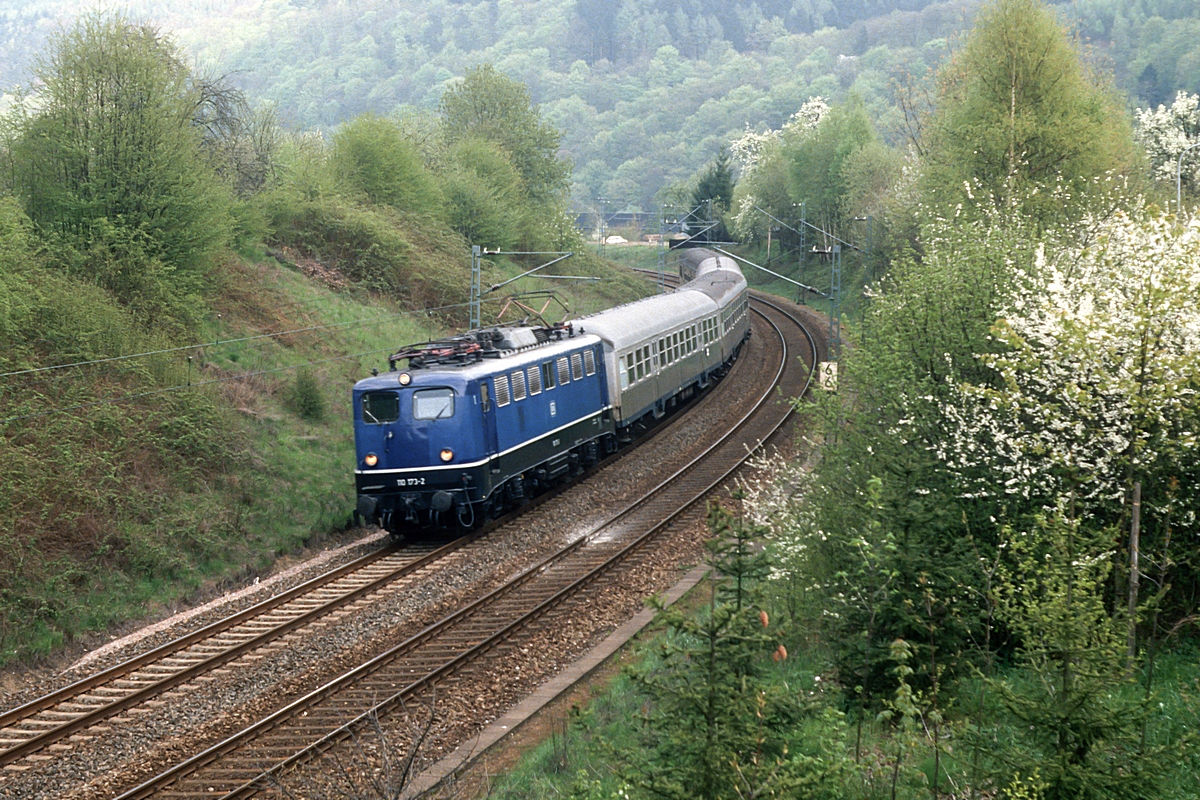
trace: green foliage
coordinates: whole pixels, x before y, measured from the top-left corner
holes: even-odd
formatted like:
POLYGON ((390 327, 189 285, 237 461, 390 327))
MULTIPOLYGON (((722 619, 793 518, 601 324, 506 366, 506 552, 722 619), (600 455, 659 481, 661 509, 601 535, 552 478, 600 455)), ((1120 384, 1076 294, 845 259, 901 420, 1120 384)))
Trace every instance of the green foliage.
POLYGON ((404 137, 395 123, 367 113, 344 125, 333 137, 332 167, 351 192, 360 192, 372 203, 386 204, 407 212, 437 216, 441 210, 442 198, 436 182, 428 172, 416 147, 404 137))
POLYGON ((1130 173, 1135 163, 1130 123, 1112 89, 1088 69, 1065 29, 1043 0, 992 0, 982 9, 962 51, 939 74, 937 107, 923 140, 926 162, 924 189, 939 200, 953 204, 973 193, 990 198, 1000 206, 1012 203, 1044 224, 1083 211, 1079 203, 1063 204, 1051 191, 1060 184, 1077 194, 1092 180, 1109 172, 1130 173))
MULTIPOLYGON (((839 101, 851 90, 861 95, 883 135, 894 144, 905 124, 894 105, 893 79, 907 74, 918 78, 945 58, 974 14, 977 1, 873 0, 834 3, 829 0, 701 1, 648 0, 634 4, 541 0, 518 8, 471 0, 418 0, 379 7, 303 3, 286 6, 235 1, 229 14, 216 16, 159 0, 146 0, 139 6, 149 18, 168 20, 199 63, 218 64, 256 101, 269 101, 290 128, 328 131, 368 111, 388 115, 396 108, 434 110, 443 92, 470 67, 485 62, 528 86, 546 119, 564 131, 562 145, 575 162, 574 203, 585 208, 599 196, 622 199, 649 210, 660 187, 686 180, 704 167, 716 149, 750 128, 779 128, 807 97, 820 94, 839 101)), ((1169 103, 1178 89, 1200 92, 1200 7, 1189 0, 1054 0, 1051 7, 1113 74, 1117 86, 1139 106, 1169 103)), ((31 55, 41 51, 47 32, 39 0, 0 18, 0 71, 10 84, 24 74, 31 55)), ((80 0, 64 0, 54 13, 69 16, 85 5, 80 0)))
POLYGON ((334 195, 315 200, 306 200, 284 189, 264 196, 263 203, 274 243, 290 248, 315 263, 335 285, 343 285, 348 281, 366 289, 398 294, 420 304, 435 306, 462 301, 468 251, 461 238, 445 230, 440 223, 421 217, 411 217, 386 206, 361 206, 348 199, 334 195), (423 258, 413 257, 419 249, 423 258))
POLYGON ((154 255, 158 249, 150 237, 141 232, 114 224, 105 217, 94 222, 86 249, 80 251, 70 247, 57 249, 55 261, 76 277, 93 282, 110 292, 131 310, 135 317, 146 327, 177 333, 194 330, 203 311, 203 303, 194 293, 199 289, 198 282, 178 279, 176 270, 154 255))
POLYGON ((710 510, 709 523, 716 537, 708 543, 709 561, 719 577, 706 610, 693 617, 672 609, 663 611, 663 619, 671 632, 658 650, 657 657, 632 672, 633 683, 647 696, 647 711, 636 721, 643 748, 622 754, 628 759, 627 780, 650 796, 669 798, 729 798, 743 796, 833 797, 837 794, 838 781, 847 767, 830 743, 816 744, 806 753, 788 751, 786 733, 816 709, 806 709, 794 693, 766 679, 768 671, 787 655, 760 606, 760 581, 766 570, 765 558, 753 540, 756 533, 715 504, 710 510))
POLYGON ((14 341, 31 314, 27 298, 16 280, 20 269, 31 256, 29 221, 13 198, 4 196, 0 200, 0 341, 14 341))
POLYGON ((319 422, 323 420, 327 411, 327 405, 319 381, 311 369, 305 367, 298 370, 286 396, 286 402, 293 412, 303 419, 312 422, 319 422))
POLYGON ((783 157, 787 169, 788 193, 792 203, 805 203, 807 217, 830 233, 838 234, 845 225, 848 207, 852 215, 855 210, 850 202, 847 183, 848 171, 858 152, 865 147, 876 144, 877 136, 862 100, 856 95, 850 95, 845 102, 832 108, 814 128, 797 130, 790 135, 785 133, 782 145, 783 157))
POLYGON ((1170 761, 1195 746, 1187 735, 1166 746, 1146 746, 1143 735, 1150 716, 1148 695, 1136 696, 1121 690, 1133 682, 1124 660, 1125 621, 1109 612, 1105 597, 1112 567, 1111 531, 1090 531, 1069 516, 1065 500, 1054 514, 1041 518, 1033 531, 1007 537, 1008 551, 999 584, 1000 615, 1021 642, 1019 655, 1036 678, 1017 687, 1005 681, 991 681, 1012 721, 1013 738, 983 737, 974 744, 985 749, 993 761, 997 786, 1019 781, 1022 775, 1037 775, 1040 796, 1049 800, 1089 800, 1160 797, 1159 785, 1170 761))
POLYGON ((19 133, 12 150, 14 189, 39 232, 85 252, 98 240, 110 239, 114 226, 129 232, 150 259, 174 270, 170 290, 182 283, 182 295, 193 289, 215 252, 230 238, 229 199, 202 151, 196 115, 203 104, 182 56, 173 41, 151 28, 120 17, 93 13, 53 39, 49 56, 36 69, 41 85, 37 104, 16 122, 19 133))
POLYGON ((527 232, 533 220, 522 189, 524 182, 511 160, 499 144, 483 139, 468 138, 457 142, 449 150, 450 167, 445 177, 450 223, 469 243, 491 249, 513 250, 527 232))
POLYGON ((468 139, 481 139, 495 143, 508 155, 524 184, 523 191, 533 205, 545 207, 558 206, 567 190, 570 164, 559 157, 560 131, 542 119, 538 107, 532 102, 527 86, 497 71, 491 64, 467 70, 461 82, 448 89, 442 97, 440 107, 442 130, 447 144, 454 145, 468 139))
POLYGON ((699 206, 711 200, 714 213, 724 212, 729 210, 733 198, 734 184, 729 155, 723 149, 714 162, 700 175, 697 186, 692 195, 692 206, 699 206))

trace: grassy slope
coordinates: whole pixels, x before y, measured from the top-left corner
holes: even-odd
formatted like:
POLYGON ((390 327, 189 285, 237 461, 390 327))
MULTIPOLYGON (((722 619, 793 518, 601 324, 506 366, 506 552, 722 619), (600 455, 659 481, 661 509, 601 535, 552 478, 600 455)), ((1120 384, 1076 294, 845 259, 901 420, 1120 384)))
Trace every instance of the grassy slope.
MULTIPOLYGON (((0 380, 0 418, 189 384, 193 387, 0 426, 0 644, 0 663, 36 659, 81 636, 194 597, 213 584, 248 578, 269 567, 274 558, 347 526, 353 509, 353 442, 348 392, 373 367, 386 369, 386 355, 401 345, 452 331, 466 315, 461 309, 445 316, 409 315, 393 301, 359 292, 336 291, 271 258, 229 255, 213 276, 209 318, 199 339, 213 343, 197 350, 55 373, 0 380), (330 325, 338 327, 245 341, 244 337, 330 325)), ((30 344, 13 335, 4 342, 0 370, 147 351, 170 345, 144 335, 104 292, 44 270, 17 277, 20 295, 36 296, 30 318, 58 313, 63 316, 30 344)), ((557 271, 603 276, 602 284, 562 286, 575 314, 637 297, 645 285, 591 259, 557 271)), ((485 283, 518 274, 519 265, 499 264, 485 268, 485 283)), ((417 247, 413 260, 433 263, 440 254, 417 247)))

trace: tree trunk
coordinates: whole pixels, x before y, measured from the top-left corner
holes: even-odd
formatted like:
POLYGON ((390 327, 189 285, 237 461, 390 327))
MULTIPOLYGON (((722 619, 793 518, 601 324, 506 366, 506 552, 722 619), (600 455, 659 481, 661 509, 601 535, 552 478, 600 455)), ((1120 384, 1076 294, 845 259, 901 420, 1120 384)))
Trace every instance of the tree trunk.
POLYGON ((1128 599, 1127 663, 1126 667, 1129 672, 1133 671, 1137 648, 1137 609, 1139 585, 1140 581, 1139 562, 1140 515, 1141 507, 1141 481, 1134 483, 1131 528, 1129 548, 1129 561, 1130 565, 1128 599))

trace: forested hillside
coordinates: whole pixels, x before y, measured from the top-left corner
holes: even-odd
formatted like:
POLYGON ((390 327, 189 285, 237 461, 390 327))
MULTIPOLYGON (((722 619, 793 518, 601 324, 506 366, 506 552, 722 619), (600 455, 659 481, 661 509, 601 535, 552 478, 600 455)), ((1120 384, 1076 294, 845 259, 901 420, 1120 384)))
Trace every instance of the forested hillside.
MULTIPOLYGON (((804 462, 766 456, 734 494, 734 510, 710 509, 712 586, 700 609, 664 615, 667 634, 624 676, 606 710, 573 713, 539 791, 519 785, 507 795, 742 800, 751 797, 1060 800, 1185 800, 1196 796, 1200 546, 1200 95, 1191 94, 1198 9, 1183 0, 1000 0, 924 5, 816 30, 835 5, 756 6, 762 17, 705 5, 544 3, 213 6, 176 24, 180 40, 118 14, 87 14, 50 40, 32 95, 9 97, 0 156, 0 663, 38 655, 238 574, 346 525, 351 497, 345 388, 397 345, 463 325, 469 247, 580 252, 566 267, 607 278, 575 308, 609 305, 646 290, 589 254, 568 213, 573 166, 575 201, 648 204, 668 194, 719 218, 747 262, 770 263, 780 291, 841 311, 845 339, 834 385, 801 405, 804 462), (1132 104, 1162 98, 1171 104, 1135 113, 1132 104)), ((522 264, 489 257, 484 281, 514 275, 522 264)), ((12 36, 36 29, 37 19, 14 9, 12 36)), ((875 6, 843 4, 840 13, 870 14, 875 6)))
MULTIPOLYGON (((564 130, 563 148, 574 164, 573 205, 580 209, 594 208, 598 198, 648 210, 661 201, 660 190, 688 178, 747 127, 778 129, 810 95, 838 101, 852 91, 860 96, 888 142, 897 143, 905 133, 895 102, 896 83, 920 78, 943 61, 949 43, 969 27, 979 1, 877 0, 764 0, 760 2, 539 0, 532 2, 302 2, 254 4, 239 0, 185 3, 138 0, 129 9, 174 33, 205 69, 226 74, 255 101, 271 101, 286 125, 326 131, 367 111, 387 116, 403 109, 432 111, 446 88, 469 67, 486 62, 526 85, 548 120, 564 130)), ((1115 73, 1116 84, 1136 107, 1171 101, 1176 90, 1200 90, 1200 6, 1188 0, 1073 0, 1056 4, 1060 14, 1094 50, 1089 57, 1115 73)), ((73 2, 7 3, 1 29, 0 86, 23 81, 31 58, 50 29, 72 17, 84 4, 73 2)))

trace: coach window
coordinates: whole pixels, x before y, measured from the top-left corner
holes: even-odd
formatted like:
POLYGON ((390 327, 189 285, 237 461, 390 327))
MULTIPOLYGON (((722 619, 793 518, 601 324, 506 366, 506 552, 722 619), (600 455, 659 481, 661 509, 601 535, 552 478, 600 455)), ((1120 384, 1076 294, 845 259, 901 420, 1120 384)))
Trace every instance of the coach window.
POLYGON ((632 365, 632 352, 627 356, 619 356, 618 372, 620 380, 620 386, 621 390, 627 389, 634 379, 634 369, 632 365))
POLYGON ((545 362, 540 365, 542 382, 544 389, 548 390, 555 388, 555 379, 554 375, 553 362, 545 362))
POLYGON ((362 396, 362 417, 364 422, 370 424, 381 424, 395 421, 399 419, 399 396, 396 392, 385 391, 367 393, 362 396))
POLYGON ((454 390, 447 388, 416 391, 413 395, 413 415, 416 420, 433 420, 452 417, 454 413, 455 399, 454 390))

